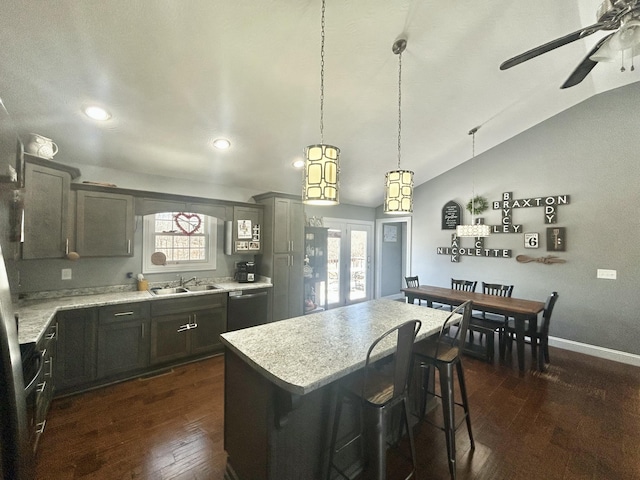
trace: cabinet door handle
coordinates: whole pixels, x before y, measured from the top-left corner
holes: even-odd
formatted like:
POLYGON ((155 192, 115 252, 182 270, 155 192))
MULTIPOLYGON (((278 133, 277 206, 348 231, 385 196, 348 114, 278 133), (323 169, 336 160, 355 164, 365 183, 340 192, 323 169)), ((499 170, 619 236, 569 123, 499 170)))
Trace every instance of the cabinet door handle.
POLYGON ((53 365, 54 357, 49 357, 49 358, 46 362, 45 360, 45 364, 48 363, 49 368, 49 372, 47 373, 45 373, 45 377, 53 378, 53 365))
POLYGON ((193 314, 193 319, 192 323, 189 324, 190 328, 196 328, 198 327, 197 320, 197 315, 195 314, 193 314))
POLYGON ((65 247, 65 255, 68 255, 69 253, 69 240, 70 239, 66 238, 65 247))
POLYGON ((141 337, 144 338, 145 336, 145 326, 143 322, 141 325, 141 337))
POLYGON ((37 424, 36 427, 36 434, 41 434, 44 432, 46 423, 46 420, 43 420, 43 421, 37 424))
POLYGON ((119 312, 114 314, 114 316, 118 317, 119 316, 126 316, 133 315, 134 313, 133 311, 130 311, 126 312, 119 312))
POLYGON ((36 392, 38 393, 43 393, 46 387, 46 380, 37 385, 36 392))
POLYGON ((295 266, 294 265, 294 257, 293 255, 289 258, 291 258, 291 267, 295 266))
POLYGON ((190 329, 190 324, 185 324, 180 326, 177 331, 178 333, 186 331, 190 329))
POLYGON ((128 239, 127 244, 127 253, 130 254, 131 252, 131 241, 132 240, 128 239))

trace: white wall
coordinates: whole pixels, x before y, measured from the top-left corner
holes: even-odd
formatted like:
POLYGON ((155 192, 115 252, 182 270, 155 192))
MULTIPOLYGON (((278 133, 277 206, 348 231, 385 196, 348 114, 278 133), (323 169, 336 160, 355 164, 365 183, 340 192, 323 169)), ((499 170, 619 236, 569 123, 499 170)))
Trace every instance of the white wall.
MULTIPOLYGON (((550 119, 415 189, 413 232, 412 272, 419 275, 421 283, 448 286, 452 277, 481 281, 515 284, 514 297, 543 300, 554 290, 560 292, 550 331, 552 336, 640 355, 640 187, 640 158, 638 140, 640 82, 594 97, 550 119), (452 263, 449 256, 436 254, 437 247, 450 245, 450 231, 441 230, 441 210, 446 201, 453 200, 464 206, 471 196, 473 174, 475 192, 492 201, 500 199, 503 192, 513 192, 515 198, 569 194, 572 202, 558 209, 558 225, 567 229, 567 251, 556 254, 566 260, 566 264, 517 263, 515 255, 547 256, 543 209, 535 208, 514 210, 513 223, 522 224, 525 232, 539 232, 543 241, 540 249, 524 249, 522 234, 495 234, 486 240, 486 247, 512 249, 512 259, 463 257, 459 263, 452 263), (617 270, 617 280, 595 279, 597 268, 617 270)), ((491 210, 484 213, 485 223, 500 224, 500 212, 491 210)), ((474 239, 462 239, 462 246, 471 246, 474 239)), ((476 136, 477 144, 482 141, 482 128, 476 136)))

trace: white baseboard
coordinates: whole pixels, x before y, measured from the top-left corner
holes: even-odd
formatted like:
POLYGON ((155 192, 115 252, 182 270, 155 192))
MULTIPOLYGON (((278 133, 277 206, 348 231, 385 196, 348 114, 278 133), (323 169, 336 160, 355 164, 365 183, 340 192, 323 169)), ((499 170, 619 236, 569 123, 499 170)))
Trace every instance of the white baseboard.
POLYGON ((640 355, 633 354, 606 348, 550 336, 549 339, 549 345, 555 347, 606 359, 636 366, 640 366, 640 355))

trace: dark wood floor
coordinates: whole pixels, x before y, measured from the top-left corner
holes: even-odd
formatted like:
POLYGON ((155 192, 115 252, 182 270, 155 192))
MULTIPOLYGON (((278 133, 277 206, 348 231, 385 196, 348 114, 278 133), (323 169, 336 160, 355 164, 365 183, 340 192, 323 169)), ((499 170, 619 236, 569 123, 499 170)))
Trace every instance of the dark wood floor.
MULTIPOLYGON (((458 430, 458 478, 462 480, 541 479, 640 479, 640 368, 551 348, 552 363, 544 374, 530 369, 530 358, 525 374, 519 374, 513 362, 492 365, 465 357, 464 362, 476 448, 471 452, 465 428, 458 430)), ((79 395, 54 401, 40 449, 37 480, 90 479, 222 479, 225 465, 223 445, 223 356, 207 360, 173 369, 171 373, 145 380, 135 380, 79 395)), ((418 479, 448 479, 444 434, 427 423, 415 428, 419 465, 418 479)), ((390 449, 390 476, 392 480, 403 478, 407 460, 390 449)))

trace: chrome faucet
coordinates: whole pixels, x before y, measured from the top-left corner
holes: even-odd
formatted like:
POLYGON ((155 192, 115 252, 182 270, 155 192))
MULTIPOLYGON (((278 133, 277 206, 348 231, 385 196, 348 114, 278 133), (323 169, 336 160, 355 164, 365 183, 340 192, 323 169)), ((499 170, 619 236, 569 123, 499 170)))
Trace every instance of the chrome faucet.
POLYGON ((180 275, 180 286, 183 287, 187 285, 187 284, 191 282, 195 282, 197 285, 197 277, 195 276, 187 280, 185 280, 183 276, 180 275))

